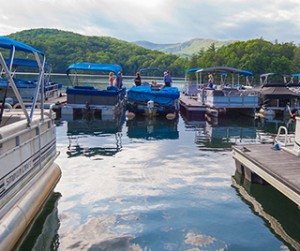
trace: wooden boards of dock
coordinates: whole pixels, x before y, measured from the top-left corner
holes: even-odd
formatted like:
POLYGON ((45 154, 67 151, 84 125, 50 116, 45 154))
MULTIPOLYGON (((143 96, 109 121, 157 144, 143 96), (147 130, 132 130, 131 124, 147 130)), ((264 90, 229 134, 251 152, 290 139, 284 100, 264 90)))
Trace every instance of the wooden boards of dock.
POLYGON ((233 158, 235 159, 237 172, 241 173, 248 181, 255 183, 268 183, 298 205, 299 208, 300 204, 300 158, 292 154, 282 150, 275 150, 272 144, 255 144, 251 145, 241 145, 233 146, 233 158))
POLYGON ((56 114, 56 118, 58 119, 61 118, 61 110, 63 105, 66 104, 67 100, 67 96, 64 92, 60 97, 57 97, 53 99, 45 101, 44 103, 44 107, 47 109, 49 109, 51 106, 53 110, 56 114))
POLYGON ((207 109, 206 105, 202 105, 197 99, 197 96, 191 96, 181 93, 180 98, 180 106, 185 109, 186 112, 189 113, 196 113, 203 116, 203 118, 205 114, 207 109))

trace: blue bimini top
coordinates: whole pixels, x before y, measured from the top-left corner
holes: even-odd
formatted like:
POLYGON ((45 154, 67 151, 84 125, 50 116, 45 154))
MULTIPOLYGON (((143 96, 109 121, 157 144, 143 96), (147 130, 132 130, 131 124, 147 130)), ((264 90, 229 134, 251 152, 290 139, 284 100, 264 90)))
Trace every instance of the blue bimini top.
POLYGON ((117 75, 119 71, 122 71, 122 67, 120 65, 116 64, 102 64, 96 63, 82 62, 80 63, 75 63, 71 65, 67 68, 66 73, 68 74, 73 70, 93 71, 97 71, 112 72, 116 75, 117 75))

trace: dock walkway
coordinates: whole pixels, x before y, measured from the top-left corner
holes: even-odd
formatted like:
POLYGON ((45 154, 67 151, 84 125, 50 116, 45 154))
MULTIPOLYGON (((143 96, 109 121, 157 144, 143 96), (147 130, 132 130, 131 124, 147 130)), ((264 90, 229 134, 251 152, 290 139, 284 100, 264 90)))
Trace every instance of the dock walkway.
POLYGON ((206 110, 206 105, 202 105, 198 100, 197 102, 197 96, 189 96, 182 93, 180 95, 180 106, 181 106, 186 109, 187 112, 197 112, 205 114, 206 110))
POLYGON ((63 104, 66 103, 67 99, 67 97, 65 93, 64 93, 59 97, 58 97, 45 101, 44 104, 45 108, 49 108, 51 106, 49 105, 54 105, 58 106, 63 104))
POLYGON ((233 157, 236 161, 237 171, 245 175, 246 179, 252 181, 254 175, 257 175, 293 201, 300 207, 300 158, 292 154, 282 150, 275 150, 272 144, 255 144, 253 145, 245 145, 233 146, 233 157))

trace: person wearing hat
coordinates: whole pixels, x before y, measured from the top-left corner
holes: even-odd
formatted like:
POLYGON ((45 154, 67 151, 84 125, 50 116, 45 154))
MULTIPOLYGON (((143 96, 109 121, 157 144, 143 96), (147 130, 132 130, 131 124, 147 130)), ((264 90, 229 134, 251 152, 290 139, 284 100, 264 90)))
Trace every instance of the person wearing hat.
POLYGON ((170 87, 172 82, 172 79, 170 74, 169 71, 165 71, 167 72, 164 72, 164 82, 165 86, 170 87))

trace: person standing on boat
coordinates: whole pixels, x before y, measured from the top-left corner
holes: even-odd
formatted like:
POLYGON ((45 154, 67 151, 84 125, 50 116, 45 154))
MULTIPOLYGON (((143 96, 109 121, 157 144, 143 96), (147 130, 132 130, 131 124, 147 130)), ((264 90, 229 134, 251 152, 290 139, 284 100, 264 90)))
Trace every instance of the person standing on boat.
POLYGON ((116 79, 116 86, 120 89, 122 89, 123 81, 123 76, 121 70, 120 72, 119 70, 118 75, 116 79))
POLYGON ((294 108, 294 109, 291 110, 289 106, 288 107, 290 118, 291 119, 294 121, 295 121, 296 117, 298 114, 298 110, 294 108))
POLYGON ((214 80, 212 74, 209 74, 208 77, 208 86, 209 88, 213 88, 213 82, 214 80))
POLYGON ((164 80, 165 86, 166 86, 170 87, 172 82, 172 79, 169 71, 166 71, 164 74, 164 80))
POLYGON ((140 72, 138 72, 137 71, 136 76, 134 80, 134 82, 136 86, 140 86, 141 84, 141 79, 140 72))
POLYGON ((113 86, 114 84, 115 77, 113 72, 110 72, 109 75, 109 80, 108 78, 109 84, 109 86, 113 86))

